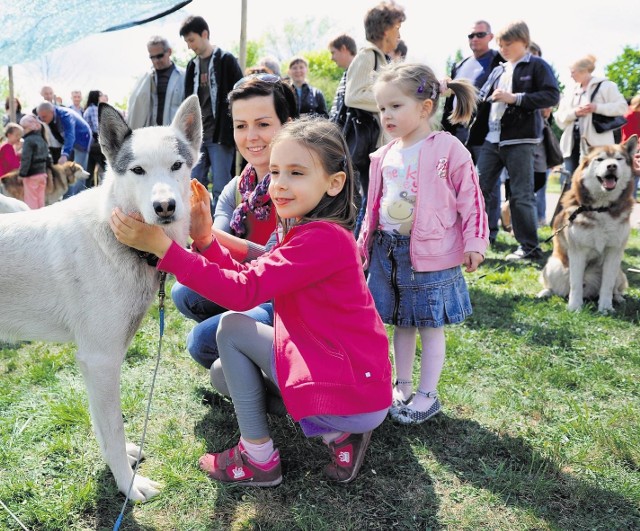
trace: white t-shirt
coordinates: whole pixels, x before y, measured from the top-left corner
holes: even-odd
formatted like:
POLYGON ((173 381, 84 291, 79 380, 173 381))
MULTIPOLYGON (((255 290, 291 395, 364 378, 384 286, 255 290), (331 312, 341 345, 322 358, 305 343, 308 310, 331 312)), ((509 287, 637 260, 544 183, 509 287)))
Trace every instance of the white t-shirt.
POLYGON ((395 143, 387 152, 382 163, 382 174, 383 188, 379 211, 379 229, 383 231, 403 235, 410 235, 412 224, 415 217, 415 209, 418 186, 419 152, 424 143, 424 139, 407 148, 402 149, 395 143))

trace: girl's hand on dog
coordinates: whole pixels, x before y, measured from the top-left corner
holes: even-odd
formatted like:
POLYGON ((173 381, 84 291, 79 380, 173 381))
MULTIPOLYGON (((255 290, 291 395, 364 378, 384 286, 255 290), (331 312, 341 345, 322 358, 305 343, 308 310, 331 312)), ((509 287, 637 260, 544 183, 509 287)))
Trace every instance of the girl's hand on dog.
POLYGON ((140 214, 127 215, 119 208, 115 208, 112 213, 109 223, 112 230, 117 240, 126 245, 144 252, 149 252, 161 258, 163 258, 170 246, 172 241, 159 226, 146 224, 140 214))
POLYGON ((195 179, 191 179, 191 190, 192 192, 190 200, 191 213, 190 228, 190 235, 196 247, 200 250, 204 250, 212 243, 212 225, 213 223, 211 215, 210 198, 208 191, 202 184, 195 179))
POLYGON ((484 257, 482 254, 475 252, 465 252, 464 255, 463 265, 465 266, 465 272, 472 272, 476 271, 479 265, 484 261, 484 257))

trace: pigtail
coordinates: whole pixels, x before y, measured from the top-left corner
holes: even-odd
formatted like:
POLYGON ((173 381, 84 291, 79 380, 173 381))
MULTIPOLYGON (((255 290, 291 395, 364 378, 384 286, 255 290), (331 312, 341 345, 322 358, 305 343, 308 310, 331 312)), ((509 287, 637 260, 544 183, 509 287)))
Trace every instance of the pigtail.
POLYGON ((455 124, 462 124, 467 125, 470 121, 476 109, 477 93, 476 89, 468 80, 462 79, 457 80, 452 80, 447 82, 447 88, 451 90, 456 97, 453 112, 449 118, 450 123, 455 124))

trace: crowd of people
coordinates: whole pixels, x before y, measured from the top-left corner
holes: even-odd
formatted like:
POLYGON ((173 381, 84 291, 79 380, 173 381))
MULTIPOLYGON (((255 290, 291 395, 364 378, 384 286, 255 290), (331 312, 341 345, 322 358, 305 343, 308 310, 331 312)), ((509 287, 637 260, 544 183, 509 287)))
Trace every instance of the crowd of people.
MULTIPOLYGON (((468 37, 471 54, 455 65, 446 79, 438 79, 427 65, 406 62, 407 47, 400 38, 405 9, 389 0, 372 7, 365 15, 366 44, 359 49, 351 36, 338 35, 327 44, 333 60, 344 72, 329 107, 322 92, 308 82, 308 61, 299 55, 288 60, 285 78, 276 59, 265 57, 242 73, 237 58, 212 43, 209 26, 201 16, 187 17, 178 32, 194 55, 185 69, 173 63, 168 39, 156 35, 146 43, 152 68, 138 81, 130 97, 126 119, 131 128, 170 124, 184 97, 197 94, 204 124, 201 157, 192 172, 195 186, 211 199, 191 205, 191 249, 180 248, 160 230, 118 210, 111 216, 111 228, 120 242, 159 257, 158 269, 176 275, 171 295, 180 313, 196 322, 187 339, 187 351, 208 371, 213 388, 233 401, 241 436, 233 448, 201 457, 199 466, 217 481, 273 487, 282 481, 279 451, 270 434, 267 413, 292 416, 307 437, 321 437, 332 458, 324 471, 331 480, 346 483, 356 478, 373 431, 388 417, 405 426, 423 423, 442 411, 437 387, 445 362, 445 325, 462 322, 473 311, 463 272, 475 272, 498 234, 502 189, 505 184, 517 248, 505 258, 515 261, 541 258, 537 227, 545 215, 535 194, 544 189, 549 169, 562 162, 569 177, 588 145, 612 144, 614 132, 596 132, 592 114, 627 115, 621 138, 640 133, 640 95, 628 105, 613 82, 594 76, 595 58, 587 55, 570 66, 575 85, 560 95, 556 74, 543 58, 524 21, 514 21, 494 34, 488 21, 472 23, 468 37), (554 121, 563 132, 559 145, 562 161, 553 161, 544 131, 554 121), (423 343, 417 379, 413 379, 418 335, 423 343), (236 150, 247 164, 234 176, 236 150), (393 327, 391 365, 385 324, 393 327), (441 124, 433 118, 442 105, 441 124)), ((75 160, 97 178, 69 189, 70 196, 99 181, 105 162, 100 152, 97 105, 108 98, 99 90, 90 91, 84 107, 80 91, 72 91, 72 105, 63 107, 50 87, 42 87, 43 101, 28 115, 15 100, 17 122, 5 124, 6 143, 0 148, 0 173, 19 168, 30 207, 40 208, 47 163, 75 160)))

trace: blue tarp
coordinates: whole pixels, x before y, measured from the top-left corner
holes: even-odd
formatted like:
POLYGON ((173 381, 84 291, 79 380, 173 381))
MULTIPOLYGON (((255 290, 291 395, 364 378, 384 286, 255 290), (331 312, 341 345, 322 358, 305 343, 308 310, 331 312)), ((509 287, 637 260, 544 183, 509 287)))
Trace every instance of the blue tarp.
POLYGON ((161 0, 0 0, 0 65, 14 65, 32 61, 56 49, 68 45, 92 34, 122 29, 154 20, 181 8, 192 1, 161 0))

